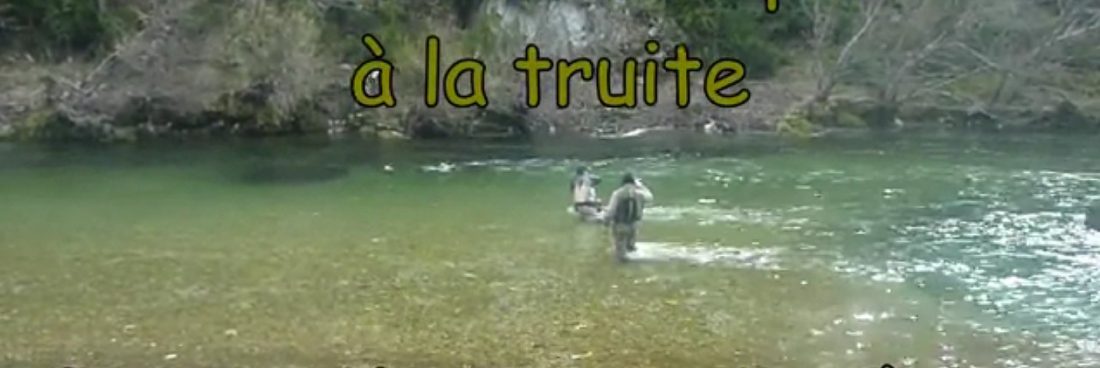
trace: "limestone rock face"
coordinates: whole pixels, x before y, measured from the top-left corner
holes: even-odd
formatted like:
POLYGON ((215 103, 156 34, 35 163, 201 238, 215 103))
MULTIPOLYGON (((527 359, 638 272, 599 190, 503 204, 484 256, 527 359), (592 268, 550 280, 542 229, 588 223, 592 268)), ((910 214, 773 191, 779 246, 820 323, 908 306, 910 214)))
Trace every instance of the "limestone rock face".
POLYGON ((511 0, 490 0, 485 2, 481 11, 499 20, 496 26, 522 38, 523 43, 533 43, 538 45, 542 53, 554 57, 588 57, 597 50, 634 50, 641 53, 643 43, 648 39, 662 36, 671 31, 671 26, 662 19, 643 19, 624 1, 587 1, 583 0, 538 2, 522 6, 511 0))

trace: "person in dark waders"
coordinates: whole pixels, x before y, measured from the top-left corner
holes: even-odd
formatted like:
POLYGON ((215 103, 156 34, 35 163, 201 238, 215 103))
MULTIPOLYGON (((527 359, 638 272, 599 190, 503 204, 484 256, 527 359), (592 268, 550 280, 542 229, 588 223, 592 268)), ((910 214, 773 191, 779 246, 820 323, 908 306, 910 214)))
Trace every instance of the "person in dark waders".
POLYGON ((646 204, 653 201, 653 196, 650 190, 638 179, 632 173, 626 173, 622 180, 622 186, 613 192, 608 202, 608 206, 604 212, 605 222, 610 228, 616 258, 620 261, 626 261, 626 254, 636 250, 635 246, 638 222, 641 221, 646 204))

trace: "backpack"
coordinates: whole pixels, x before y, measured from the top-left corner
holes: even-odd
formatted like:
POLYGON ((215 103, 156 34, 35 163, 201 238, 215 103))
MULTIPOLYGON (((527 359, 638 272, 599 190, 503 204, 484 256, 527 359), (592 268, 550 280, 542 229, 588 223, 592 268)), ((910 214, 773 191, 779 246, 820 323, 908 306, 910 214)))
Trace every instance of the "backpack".
POLYGON ((615 207, 615 213, 611 215, 615 223, 634 223, 642 219, 642 205, 641 201, 636 194, 631 191, 630 193, 619 200, 615 207))

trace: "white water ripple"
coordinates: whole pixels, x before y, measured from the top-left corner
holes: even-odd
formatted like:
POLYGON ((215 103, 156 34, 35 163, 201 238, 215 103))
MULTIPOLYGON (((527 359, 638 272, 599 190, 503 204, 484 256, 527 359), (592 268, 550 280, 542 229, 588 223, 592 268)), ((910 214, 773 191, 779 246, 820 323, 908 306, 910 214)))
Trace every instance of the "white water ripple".
MULTIPOLYGON (((797 226, 806 224, 810 221, 805 218, 783 216, 783 212, 745 208, 722 208, 703 206, 659 206, 646 209, 645 214, 647 221, 695 221, 698 225, 705 226, 726 223, 736 223, 778 226, 776 227, 797 226)), ((787 212, 805 212, 806 208, 794 208, 787 212)))
POLYGON ((635 261, 679 261, 702 265, 715 264, 733 267, 766 270, 780 270, 778 255, 782 251, 778 248, 739 248, 718 246, 711 244, 696 244, 682 245, 675 243, 653 242, 637 242, 637 250, 629 255, 629 259, 635 261))

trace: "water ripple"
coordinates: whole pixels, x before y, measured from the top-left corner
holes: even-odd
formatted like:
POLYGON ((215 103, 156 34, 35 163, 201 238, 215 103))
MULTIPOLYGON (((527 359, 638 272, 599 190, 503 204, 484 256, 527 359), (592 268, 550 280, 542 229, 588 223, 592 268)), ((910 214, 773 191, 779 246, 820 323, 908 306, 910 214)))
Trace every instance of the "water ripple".
MULTIPOLYGON (((796 227, 809 223, 809 219, 789 217, 775 211, 741 208, 721 208, 701 206, 661 206, 647 209, 646 214, 647 220, 656 221, 680 221, 691 220, 702 226, 707 226, 722 223, 737 223, 767 225, 786 227, 796 227)), ((799 207, 787 212, 805 212, 808 207, 799 207)))
POLYGON ((777 248, 745 248, 723 247, 707 244, 678 245, 674 243, 646 242, 637 242, 637 252, 631 254, 630 259, 638 261, 666 261, 670 260, 681 261, 697 264, 719 264, 733 267, 769 270, 780 270, 778 259, 781 250, 777 248))
MULTIPOLYGON (((921 207, 932 212, 891 227, 894 236, 875 247, 886 251, 887 260, 838 258, 833 265, 834 270, 884 282, 909 283, 949 292, 940 295, 947 302, 963 301, 974 306, 994 319, 968 321, 976 330, 991 333, 1005 332, 1008 325, 1018 331, 1038 334, 1037 349, 1056 355, 1030 356, 1023 359, 1001 359, 1000 364, 1007 367, 1025 367, 1052 363, 1058 366, 1100 366, 1100 352, 1094 342, 1100 340, 1100 327, 1096 322, 1100 307, 1100 232, 1086 230, 1080 208, 1100 201, 1100 174, 1023 171, 1010 175, 968 175, 967 185, 953 201, 927 204, 921 207), (958 299, 952 295, 951 290, 958 291, 958 299)), ((1004 348, 1024 356, 1007 344, 1004 348)))

